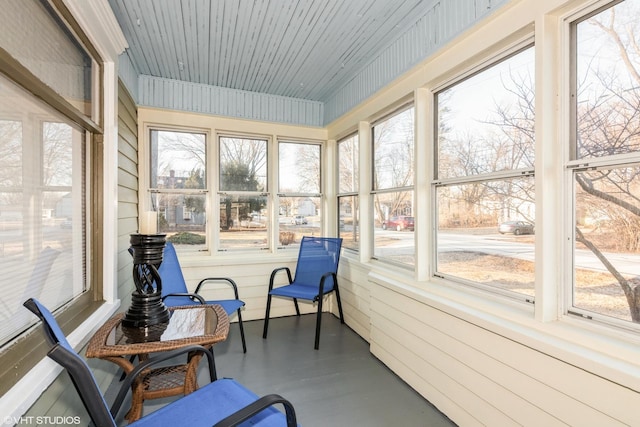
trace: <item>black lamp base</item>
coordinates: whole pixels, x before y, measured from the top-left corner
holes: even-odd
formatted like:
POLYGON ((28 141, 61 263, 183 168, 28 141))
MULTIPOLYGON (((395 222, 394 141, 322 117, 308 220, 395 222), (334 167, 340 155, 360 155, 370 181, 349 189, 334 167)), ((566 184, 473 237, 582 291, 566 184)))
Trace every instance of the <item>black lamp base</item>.
POLYGON ((140 234, 131 234, 130 239, 131 247, 130 251, 133 257, 133 278, 136 289, 133 291, 131 305, 125 314, 122 325, 129 328, 146 327, 168 322, 170 315, 161 298, 162 290, 162 281, 158 271, 162 261, 166 240, 166 234, 154 234, 150 235, 140 234))
POLYGON ((162 301, 160 292, 145 294, 141 294, 135 290, 132 294, 132 300, 131 305, 125 314, 122 325, 126 327, 145 327, 168 322, 170 316, 167 308, 162 301))

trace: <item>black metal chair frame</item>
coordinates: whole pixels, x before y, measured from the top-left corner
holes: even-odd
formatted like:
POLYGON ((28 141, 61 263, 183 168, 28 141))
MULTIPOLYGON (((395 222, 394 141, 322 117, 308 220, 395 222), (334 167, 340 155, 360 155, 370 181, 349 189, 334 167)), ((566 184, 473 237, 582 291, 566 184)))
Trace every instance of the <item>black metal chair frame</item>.
MULTIPOLYGON (((187 353, 202 352, 206 357, 211 381, 223 381, 232 385, 235 381, 228 379, 216 380, 213 354, 203 346, 195 345, 172 351, 157 354, 136 366, 125 378, 111 407, 109 408, 88 366, 76 352, 71 349, 65 337, 58 337, 52 327, 33 299, 29 299, 22 304, 41 319, 46 339, 52 346, 47 355, 66 369, 94 425, 100 427, 116 427, 115 419, 127 395, 131 390, 132 383, 154 365, 187 353)), ((254 401, 214 424, 217 427, 228 427, 235 426, 255 416, 264 410, 276 404, 282 404, 284 408, 287 427, 293 427, 297 426, 295 410, 291 402, 276 394, 269 394, 258 398, 254 401)), ((158 420, 147 420, 143 417, 129 425, 149 425, 156 427, 158 420)), ((217 394, 211 394, 212 405, 217 399, 226 398, 217 394)), ((207 393, 207 385, 193 392, 194 393, 207 393)), ((173 405, 180 409, 181 398, 167 405, 173 405)))
MULTIPOLYGON (((335 272, 327 272, 321 276, 318 287, 318 292, 313 298, 307 299, 318 304, 316 319, 314 349, 318 351, 319 347, 323 301, 323 297, 335 291, 341 325, 345 323, 340 296, 337 275, 335 272), (333 288, 327 292, 324 291, 325 282, 330 276, 333 281, 333 288)), ((273 270, 270 276, 268 293, 263 331, 263 339, 267 338, 272 296, 271 292, 274 288, 275 279, 278 273, 282 271, 286 271, 289 285, 295 281, 292 279, 291 270, 287 267, 280 267, 273 270)), ((300 312, 297 299, 299 298, 291 297, 293 300, 297 316, 300 316, 300 312)))

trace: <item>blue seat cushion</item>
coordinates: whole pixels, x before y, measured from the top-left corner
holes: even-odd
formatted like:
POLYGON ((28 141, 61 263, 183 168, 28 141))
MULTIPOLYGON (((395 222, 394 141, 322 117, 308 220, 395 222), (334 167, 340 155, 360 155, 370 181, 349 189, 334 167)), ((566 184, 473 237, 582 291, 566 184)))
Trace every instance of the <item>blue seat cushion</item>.
POLYGON ((189 305, 194 305, 199 304, 199 300, 192 300, 191 298, 184 296, 167 296, 163 301, 167 307, 171 307, 189 305))
MULTIPOLYGON (((236 312, 240 308, 244 306, 244 302, 240 300, 232 299, 230 300, 214 300, 206 301, 207 304, 217 304, 223 307, 226 313, 230 316, 236 312)), ((180 306, 189 305, 199 304, 198 300, 193 300, 188 297, 180 296, 167 296, 164 300, 164 304, 168 307, 180 306)))
MULTIPOLYGON (((279 287, 272 289, 270 292, 271 295, 287 297, 301 299, 310 300, 314 300, 317 295, 319 290, 318 285, 313 286, 305 285, 300 285, 295 283, 279 287)), ((324 289, 324 293, 330 292, 333 288, 332 286, 328 286, 328 289, 324 289)))
MULTIPOLYGON (((258 396, 232 379, 220 379, 203 387, 192 393, 161 408, 133 423, 129 426, 150 426, 163 425, 196 427, 203 426, 210 426, 232 414, 239 409, 257 400, 258 396)), ((286 416, 276 408, 271 406, 244 423, 240 426, 276 426, 281 427, 286 425, 286 416)))
POLYGON ((215 300, 207 301, 208 304, 217 304, 223 307, 225 311, 229 316, 233 314, 240 308, 244 306, 244 302, 240 300, 230 299, 232 300, 215 300))

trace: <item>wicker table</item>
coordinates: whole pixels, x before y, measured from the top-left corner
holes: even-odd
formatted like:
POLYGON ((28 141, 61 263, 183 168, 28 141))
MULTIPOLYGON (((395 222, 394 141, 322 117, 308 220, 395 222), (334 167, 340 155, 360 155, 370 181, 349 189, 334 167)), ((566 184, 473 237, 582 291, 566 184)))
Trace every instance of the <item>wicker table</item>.
MULTIPOLYGON (((201 345, 207 348, 227 338, 229 327, 229 320, 223 308, 219 304, 170 307, 171 317, 168 324, 155 325, 147 328, 127 328, 122 326, 123 313, 116 314, 101 326, 90 340, 85 355, 90 358, 99 358, 113 362, 123 369, 127 374, 134 369, 133 356, 137 356, 139 360, 146 360, 150 353, 174 350, 191 345, 201 345)), ((186 364, 158 368, 148 371, 132 384, 132 401, 131 408, 125 418, 131 422, 140 418, 142 414, 142 405, 145 399, 152 399, 189 393, 197 389, 197 367, 203 353, 190 354, 186 364)))

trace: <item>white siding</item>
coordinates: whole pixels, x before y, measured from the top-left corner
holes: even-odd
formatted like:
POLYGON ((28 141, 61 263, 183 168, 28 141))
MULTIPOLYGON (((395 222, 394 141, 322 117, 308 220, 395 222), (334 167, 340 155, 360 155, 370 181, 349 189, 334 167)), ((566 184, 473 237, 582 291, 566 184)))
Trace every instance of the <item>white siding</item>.
POLYGON ((640 402, 638 393, 592 373, 510 339, 473 322, 447 313, 424 302, 394 291, 391 282, 385 284, 377 278, 375 283, 371 282, 371 351, 413 387, 460 425, 481 425, 600 426, 633 425, 635 416, 628 408, 640 402))

